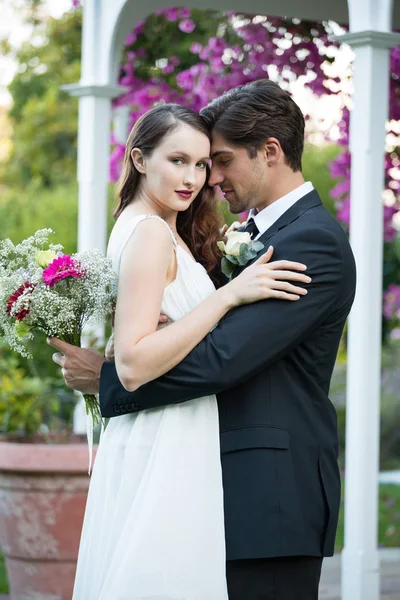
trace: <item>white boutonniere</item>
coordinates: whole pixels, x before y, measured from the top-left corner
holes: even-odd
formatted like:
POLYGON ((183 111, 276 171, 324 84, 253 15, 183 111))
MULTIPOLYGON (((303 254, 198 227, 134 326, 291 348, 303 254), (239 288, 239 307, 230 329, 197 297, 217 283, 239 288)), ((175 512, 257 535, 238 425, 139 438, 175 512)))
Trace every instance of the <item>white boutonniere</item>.
POLYGON ((222 241, 216 243, 223 254, 221 265, 222 272, 230 279, 232 278, 236 266, 245 266, 248 262, 256 257, 259 251, 263 249, 264 245, 259 241, 251 240, 250 233, 246 232, 232 231, 227 233, 226 238, 226 243, 222 241))

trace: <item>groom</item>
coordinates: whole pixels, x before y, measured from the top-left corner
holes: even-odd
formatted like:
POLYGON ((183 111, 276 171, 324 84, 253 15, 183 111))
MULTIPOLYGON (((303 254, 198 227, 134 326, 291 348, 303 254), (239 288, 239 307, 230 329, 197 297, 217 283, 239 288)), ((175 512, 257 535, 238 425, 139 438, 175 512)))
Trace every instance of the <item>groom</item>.
POLYGON ((224 492, 228 590, 230 600, 317 600, 322 557, 333 555, 340 499, 340 478, 337 463, 338 449, 336 413, 328 397, 330 381, 341 336, 355 293, 355 264, 349 244, 341 227, 328 213, 310 182, 304 182, 301 171, 304 136, 304 118, 299 108, 287 93, 271 81, 261 80, 231 90, 201 111, 212 132, 212 166, 210 184, 220 186, 233 214, 250 209, 246 230, 264 245, 264 253, 271 243, 274 247, 274 259, 290 259, 304 263, 312 280, 307 295, 294 303, 274 299, 243 306, 228 313, 216 328, 172 371, 132 393, 126 391, 118 380, 115 365, 93 351, 78 349, 54 340, 54 346, 64 353, 55 355, 55 361, 62 366, 67 385, 85 392, 96 393, 99 389, 102 414, 107 418, 217 393, 224 492))

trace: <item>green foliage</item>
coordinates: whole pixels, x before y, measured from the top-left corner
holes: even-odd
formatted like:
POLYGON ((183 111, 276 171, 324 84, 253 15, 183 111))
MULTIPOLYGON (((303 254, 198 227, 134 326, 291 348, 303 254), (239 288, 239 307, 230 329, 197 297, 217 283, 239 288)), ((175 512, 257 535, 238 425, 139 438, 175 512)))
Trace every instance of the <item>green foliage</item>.
POLYGON ((71 11, 64 14, 61 19, 49 19, 38 24, 30 41, 26 42, 14 54, 8 46, 8 52, 19 65, 18 71, 8 88, 14 100, 10 115, 13 128, 13 148, 7 165, 2 167, 1 178, 6 183, 23 185, 34 179, 46 186, 69 181, 75 175, 76 165, 77 133, 77 101, 60 89, 61 85, 79 80, 80 72, 81 30, 81 11, 71 11))
POLYGON ((335 183, 329 172, 329 163, 333 161, 342 151, 340 146, 336 144, 329 144, 325 146, 316 146, 308 143, 305 146, 303 157, 303 174, 305 181, 311 181, 318 192, 325 207, 333 216, 336 216, 336 210, 334 204, 334 200, 330 198, 329 193, 335 183))
POLYGON ((73 184, 66 186, 58 186, 52 189, 44 189, 34 182, 24 188, 16 187, 6 189, 0 198, 0 239, 9 238, 16 244, 33 234, 36 230, 49 227, 55 232, 52 242, 62 244, 67 252, 75 252, 77 245, 77 219, 78 197, 77 185, 73 184))
MULTIPOLYGON (((68 429, 72 422, 72 412, 75 401, 73 392, 66 388, 59 368, 50 359, 54 350, 45 343, 44 336, 39 334, 31 344, 30 350, 35 359, 30 360, 24 359, 5 347, 0 344, 0 431, 32 433, 44 423, 53 431, 68 429)), ((6 188, 0 198, 0 239, 10 237, 14 243, 18 243, 42 227, 51 227, 54 231, 53 242, 62 244, 67 252, 75 252, 77 244, 77 208, 78 202, 77 185, 73 184, 46 189, 34 182, 24 188, 6 188)), ((111 205, 113 200, 110 193, 110 205, 108 211, 111 216, 111 205)), ((108 225, 112 226, 112 217, 108 225)))
MULTIPOLYGON (((382 401, 380 423, 380 468, 383 470, 400 469, 400 403, 398 397, 382 395, 382 401)), ((346 409, 344 404, 337 408, 340 455, 340 464, 344 467, 345 463, 346 435, 346 409)))
POLYGON ((223 199, 221 201, 221 208, 223 216, 223 220, 229 227, 233 222, 238 221, 243 221, 243 218, 240 217, 240 215, 235 215, 229 212, 228 206, 227 202, 223 199))
MULTIPOLYGON (((62 244, 67 253, 75 252, 77 247, 78 188, 76 183, 71 183, 67 185, 59 185, 50 189, 44 188, 36 182, 32 182, 24 187, 15 186, 4 189, 0 197, 0 239, 9 238, 15 243, 19 243, 25 238, 33 234, 37 229, 50 228, 55 232, 52 242, 62 244)), ((110 233, 114 221, 112 215, 114 204, 114 186, 110 185, 108 192, 108 221, 107 226, 110 233)))
MULTIPOLYGON (((0 198, 0 239, 10 238, 14 243, 18 243, 33 234, 36 230, 49 227, 54 231, 52 242, 63 244, 66 253, 74 253, 77 249, 77 222, 78 192, 76 184, 64 185, 59 185, 51 189, 42 188, 35 182, 24 188, 6 188, 0 198)), ((65 389, 64 383, 59 373, 55 376, 57 368, 50 358, 53 351, 47 346, 44 340, 39 337, 37 347, 31 348, 35 360, 24 363, 27 370, 33 365, 37 372, 45 378, 50 378, 52 388, 65 389)), ((108 216, 108 233, 114 223, 111 215, 114 202, 112 185, 109 189, 108 216)), ((14 356, 13 351, 6 351, 14 356)))
MULTIPOLYGON (((60 19, 50 18, 40 24, 35 28, 30 40, 25 42, 16 52, 14 56, 18 63, 18 71, 9 86, 9 90, 13 98, 13 105, 10 112, 10 116, 17 120, 21 117, 25 106, 32 97, 40 98, 50 89, 57 90, 63 83, 71 83, 80 72, 81 48, 82 16, 79 11, 66 12, 60 19)), ((70 99, 69 95, 65 94, 66 98, 70 99)))
POLYGON ((31 439, 39 432, 45 435, 49 430, 56 431, 63 431, 71 428, 74 401, 72 391, 67 391, 62 380, 50 358, 50 349, 46 345, 43 337, 35 341, 35 360, 28 361, 13 353, 4 345, 0 342, 0 433, 27 440, 31 439))
MULTIPOLYGON (((378 543, 380 547, 400 547, 400 486, 392 484, 381 484, 379 487, 379 500, 378 543)), ((342 499, 335 545, 335 552, 340 552, 344 545, 344 503, 342 499)))
MULTIPOLYGON (((400 378, 399 362, 400 354, 400 342, 392 343, 383 347, 381 392, 380 403, 380 466, 381 470, 400 469, 400 400, 398 391, 400 378)), ((330 391, 330 397, 336 409, 338 420, 339 443, 340 449, 340 464, 344 468, 345 463, 346 435, 346 365, 337 361, 332 379, 330 391)))
POLYGON ((4 558, 0 551, 0 593, 6 594, 9 590, 8 589, 8 585, 5 565, 4 558))

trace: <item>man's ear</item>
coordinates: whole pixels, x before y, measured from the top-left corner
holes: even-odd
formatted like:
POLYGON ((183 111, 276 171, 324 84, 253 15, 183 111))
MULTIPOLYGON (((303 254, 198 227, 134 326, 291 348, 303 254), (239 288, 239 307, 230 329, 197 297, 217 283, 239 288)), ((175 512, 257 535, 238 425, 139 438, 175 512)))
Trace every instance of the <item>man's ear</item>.
POLYGON ((268 166, 272 166, 278 162, 283 155, 283 151, 279 142, 276 138, 271 137, 266 140, 264 147, 265 158, 267 162, 268 166))
POLYGON ((131 152, 131 157, 134 165, 137 170, 138 171, 143 174, 146 172, 146 167, 145 160, 143 156, 142 151, 138 148, 133 148, 131 152))

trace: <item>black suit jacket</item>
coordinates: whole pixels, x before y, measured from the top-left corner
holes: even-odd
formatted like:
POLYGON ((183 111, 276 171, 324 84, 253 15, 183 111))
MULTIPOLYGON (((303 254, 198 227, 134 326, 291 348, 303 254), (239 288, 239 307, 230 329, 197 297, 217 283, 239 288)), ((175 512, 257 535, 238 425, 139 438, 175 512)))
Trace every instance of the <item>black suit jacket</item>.
POLYGON ((340 499, 340 480, 337 462, 338 448, 336 412, 328 397, 330 381, 342 332, 354 298, 356 277, 354 258, 344 231, 323 207, 317 193, 313 191, 296 202, 261 238, 265 252, 271 243, 275 249, 273 259, 290 259, 305 263, 312 282, 308 286, 308 294, 298 301, 268 300, 239 307, 229 312, 215 329, 176 367, 165 375, 131 393, 126 391, 118 380, 114 363, 105 363, 101 372, 100 399, 102 415, 107 417, 185 401, 216 393, 218 401, 224 493, 227 559, 236 559, 303 555, 328 556, 333 554, 340 499))

